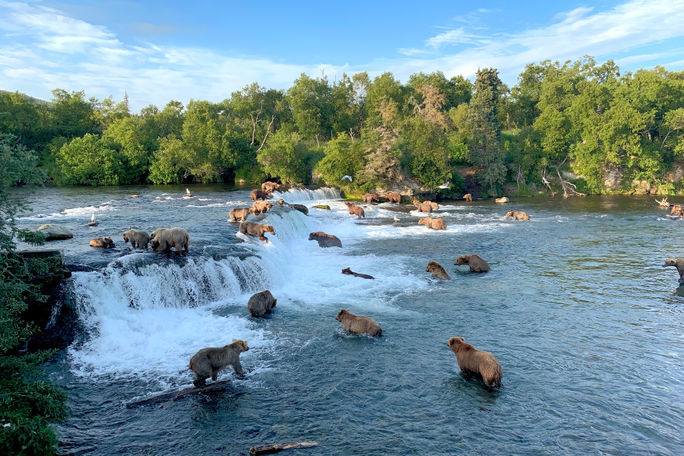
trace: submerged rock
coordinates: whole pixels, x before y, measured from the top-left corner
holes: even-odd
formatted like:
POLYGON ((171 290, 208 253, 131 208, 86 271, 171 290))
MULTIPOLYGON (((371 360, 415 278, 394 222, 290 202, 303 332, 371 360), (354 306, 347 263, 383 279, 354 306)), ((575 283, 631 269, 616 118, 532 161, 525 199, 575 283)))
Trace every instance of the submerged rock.
POLYGON ((315 208, 325 210, 329 210, 331 209, 329 205, 314 205, 313 208, 315 208))

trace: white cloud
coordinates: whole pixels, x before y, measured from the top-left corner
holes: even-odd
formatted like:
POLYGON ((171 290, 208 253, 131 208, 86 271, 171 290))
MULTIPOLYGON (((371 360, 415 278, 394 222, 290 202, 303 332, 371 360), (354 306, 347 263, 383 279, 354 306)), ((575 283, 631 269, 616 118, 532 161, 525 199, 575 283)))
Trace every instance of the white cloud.
POLYGON ((652 51, 641 51, 643 58, 628 55, 628 50, 684 35, 684 0, 634 0, 601 13, 588 8, 578 8, 558 15, 551 25, 514 34, 485 35, 479 27, 477 35, 469 25, 446 30, 426 40, 423 48, 400 48, 395 58, 380 58, 360 64, 333 65, 325 62, 294 64, 276 62, 264 58, 232 55, 201 48, 162 46, 156 43, 125 43, 105 27, 84 22, 47 7, 0 0, 0 89, 21 91, 36 97, 49 99, 51 89, 85 90, 86 94, 101 99, 111 95, 120 100, 127 91, 133 109, 138 110, 149 103, 161 107, 172 99, 186 103, 190 98, 219 101, 248 84, 256 81, 268 88, 288 88, 303 72, 315 77, 325 75, 331 80, 339 79, 343 72, 352 73, 366 71, 372 76, 388 71, 405 82, 412 73, 442 71, 449 77, 458 75, 473 76, 479 67, 497 67, 506 83, 512 83, 526 64, 547 59, 556 60, 577 59, 586 54, 600 59, 623 57, 617 61, 637 65, 641 62, 652 62, 655 57, 666 58, 680 67, 684 51, 681 47, 654 55, 652 51))

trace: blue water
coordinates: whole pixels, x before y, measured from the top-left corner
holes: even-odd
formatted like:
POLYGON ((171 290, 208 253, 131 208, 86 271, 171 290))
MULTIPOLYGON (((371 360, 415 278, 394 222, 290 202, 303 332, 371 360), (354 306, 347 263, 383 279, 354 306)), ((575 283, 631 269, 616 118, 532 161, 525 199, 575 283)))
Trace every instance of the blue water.
POLYGON ((69 393, 72 417, 58 429, 63 454, 167 455, 246 454, 252 445, 315 439, 319 447, 287 452, 294 455, 521 454, 644 454, 677 455, 684 453, 684 371, 682 367, 684 298, 677 293, 677 270, 661 267, 666 257, 684 256, 680 235, 684 221, 670 220, 651 198, 593 197, 570 199, 517 199, 505 206, 484 202, 444 204, 436 214, 447 222, 447 232, 430 231, 416 223, 421 214, 408 205, 365 205, 366 220, 349 216, 338 194, 331 190, 299 191, 277 195, 310 208, 309 216, 285 208, 268 214, 261 222, 274 225, 276 233, 268 244, 236 235, 237 227, 226 222, 230 208, 249 204, 249 189, 193 187, 194 198, 182 198, 182 188, 45 189, 32 196, 32 214, 20 221, 26 228, 49 222, 63 224, 74 231, 74 239, 52 244, 65 249, 67 263, 77 266, 66 297, 79 308, 82 328, 77 341, 50 364, 51 377, 69 393), (232 379, 228 393, 130 409, 124 406, 129 400, 190 385, 189 357, 202 347, 229 344, 233 337, 247 340, 251 349, 240 357, 248 375, 242 380, 226 369, 218 379, 232 379), (498 356, 504 375, 501 389, 493 393, 461 376, 456 359, 445 343, 454 335, 498 356), (132 226, 149 231, 161 226, 187 228, 191 238, 189 256, 133 251, 122 242, 120 233, 132 226), (341 307, 374 318, 383 328, 382 339, 346 335, 334 317, 341 307), (268 288, 279 301, 272 317, 251 319, 245 305, 251 294, 268 288), (452 264, 458 255, 476 253, 492 265, 488 274, 475 274, 452 264), (321 230, 341 238, 343 249, 321 249, 307 233, 321 230), (118 246, 113 252, 88 248, 89 238, 111 234, 118 246), (431 259, 440 262, 451 276, 451 281, 434 281, 424 269, 431 259), (503 220, 506 210, 528 211, 530 222, 503 220), (339 273, 345 267, 377 277, 368 281, 339 273), (101 223, 95 228, 85 227, 92 212, 101 223), (332 211, 311 208, 320 203, 331 205, 332 211), (142 193, 140 199, 128 199, 128 193, 142 193))

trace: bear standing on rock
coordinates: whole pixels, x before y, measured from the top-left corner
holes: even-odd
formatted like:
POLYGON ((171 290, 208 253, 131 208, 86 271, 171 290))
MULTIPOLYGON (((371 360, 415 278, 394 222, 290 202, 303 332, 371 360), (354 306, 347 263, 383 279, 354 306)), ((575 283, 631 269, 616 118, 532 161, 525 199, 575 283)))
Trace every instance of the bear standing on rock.
POLYGON ((341 322, 345 331, 355 334, 367 334, 374 337, 382 335, 382 330, 379 324, 369 317, 363 316, 358 316, 345 309, 339 311, 336 317, 336 320, 341 322))
POLYGON ((240 221, 244 221, 248 218, 249 214, 255 214, 255 209, 252 207, 248 208, 242 207, 244 208, 236 208, 232 209, 229 213, 229 221, 231 222, 240 221))
POLYGON ((150 236, 144 231, 140 231, 131 229, 122 233, 123 240, 130 243, 133 248, 142 248, 146 249, 150 239, 150 236))
POLYGON ((455 260, 454 265, 469 265, 471 272, 481 273, 488 272, 490 268, 487 262, 474 253, 470 255, 466 255, 460 256, 455 260))
POLYGON ((239 359, 239 354, 249 350, 246 341, 242 340, 233 339, 233 343, 222 347, 214 347, 204 348, 200 350, 190 359, 189 368, 195 374, 196 379, 193 383, 197 388, 205 386, 207 378, 211 377, 213 381, 217 380, 218 372, 229 365, 233 367, 235 373, 241 376, 245 374, 239 359))
POLYGON ((491 389, 500 387, 501 381, 503 375, 501 365, 495 356, 488 352, 478 350, 473 346, 465 342, 463 338, 459 337, 452 337, 447 344, 456 356, 459 367, 466 376, 475 376, 481 378, 487 388, 491 389))
POLYGON ((268 240, 264 234, 269 233, 275 235, 275 231, 273 226, 269 225, 256 223, 252 222, 242 222, 239 227, 239 232, 246 235, 253 236, 257 236, 260 241, 268 242, 268 240))
POLYGON ((401 203, 401 194, 396 192, 386 192, 384 196, 388 201, 390 203, 401 203))
POLYGON ((255 294, 251 296, 248 302, 248 309, 250 313, 253 317, 262 317, 266 314, 272 312, 272 310, 276 305, 277 299, 273 297, 269 290, 266 290, 255 294))
POLYGON ((175 248, 177 252, 189 252, 189 234, 184 228, 173 228, 169 229, 163 228, 159 228, 150 234, 150 246, 156 251, 163 252, 175 248))

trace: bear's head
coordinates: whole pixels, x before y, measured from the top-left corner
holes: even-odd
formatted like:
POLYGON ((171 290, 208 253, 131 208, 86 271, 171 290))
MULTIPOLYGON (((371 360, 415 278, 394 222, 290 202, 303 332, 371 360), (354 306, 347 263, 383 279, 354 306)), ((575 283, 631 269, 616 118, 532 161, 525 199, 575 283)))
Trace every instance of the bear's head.
POLYGON ((464 338, 460 337, 451 337, 447 343, 447 344, 452 350, 456 350, 457 349, 463 344, 465 344, 465 342, 464 338))
POLYGON ((351 275, 352 273, 351 269, 349 268, 351 267, 348 267, 344 269, 341 272, 344 274, 351 275))
POLYGON ((112 237, 104 237, 103 239, 103 243, 105 247, 110 248, 116 246, 111 238, 112 237))
POLYGON ((665 263, 661 266, 665 267, 670 266, 676 266, 677 264, 677 259, 666 258, 665 261, 665 263))
POLYGON ((320 232, 314 232, 310 233, 308 240, 317 240, 319 238, 320 232))
POLYGON ((267 232, 273 234, 271 235, 275 235, 276 234, 274 229, 272 225, 265 225, 264 230, 264 232, 267 232))
POLYGON ((456 265, 464 265, 469 264, 470 256, 471 255, 462 255, 464 256, 459 256, 454 263, 456 265))
POLYGON ((130 231, 127 231, 122 234, 122 235, 124 242, 129 242, 130 237, 130 231))
POLYGON ((241 352, 248 351, 249 349, 247 345, 247 342, 243 340, 233 339, 231 344, 241 352))
POLYGON ((438 263, 434 261, 430 261, 427 266, 426 271, 427 272, 438 271, 442 269, 444 269, 438 263))
POLYGON ((347 309, 343 309, 339 311, 336 317, 337 322, 338 321, 342 321, 343 317, 349 314, 349 312, 347 309))
POLYGON ((505 217, 507 218, 511 217, 514 217, 514 211, 509 211, 507 212, 505 217))

